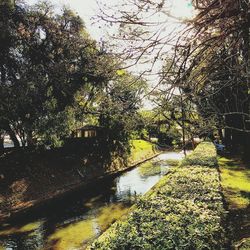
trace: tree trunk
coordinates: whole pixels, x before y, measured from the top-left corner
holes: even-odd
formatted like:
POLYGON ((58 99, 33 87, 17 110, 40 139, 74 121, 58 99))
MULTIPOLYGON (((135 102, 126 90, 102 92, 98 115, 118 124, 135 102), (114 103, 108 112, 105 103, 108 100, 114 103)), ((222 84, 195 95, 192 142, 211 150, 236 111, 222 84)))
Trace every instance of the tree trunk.
POLYGON ((33 141, 32 131, 28 131, 27 134, 27 146, 29 147, 33 147, 34 145, 34 139, 33 141))
MULTIPOLYGON (((228 150, 231 150, 232 144, 232 130, 228 128, 225 128, 225 134, 224 139, 225 145, 228 150)), ((225 118, 225 122, 226 126, 230 126, 231 125, 230 123, 230 119, 228 114, 225 118)))
POLYGON ((229 150, 231 146, 231 130, 227 128, 225 130, 225 145, 229 150))
MULTIPOLYGON (((245 70, 247 87, 246 90, 247 101, 246 103, 245 110, 248 115, 248 117, 244 117, 245 128, 248 132, 250 129, 250 117, 249 119, 250 111, 250 102, 249 98, 250 84, 250 12, 248 11, 250 3, 250 1, 249 0, 244 2, 244 9, 246 10, 245 23, 243 33, 244 47, 243 52, 245 64, 245 70)), ((250 160, 250 133, 245 131, 244 136, 244 151, 243 155, 246 160, 250 160)))
POLYGON ((222 143, 224 144, 225 142, 223 134, 222 129, 218 129, 218 131, 219 137, 222 143))
POLYGON ((0 135, 0 155, 3 151, 4 153, 4 137, 1 133, 0 135))
POLYGON ((191 136, 192 146, 193 151, 195 148, 195 143, 194 138, 195 137, 191 136))
POLYGON ((244 136, 245 134, 243 124, 243 119, 241 114, 233 114, 235 115, 231 115, 231 127, 236 128, 232 130, 232 149, 233 153, 238 154, 242 153, 243 148, 244 144, 245 136, 244 136))
POLYGON ((7 124, 7 126, 5 128, 6 131, 9 135, 14 144, 15 149, 16 148, 19 148, 20 146, 20 144, 15 133, 11 128, 9 124, 7 124))
POLYGON ((186 155, 186 148, 185 135, 186 137, 185 131, 186 133, 185 128, 185 113, 183 101, 183 98, 181 90, 180 91, 181 105, 182 121, 182 133, 183 149, 185 157, 186 155))

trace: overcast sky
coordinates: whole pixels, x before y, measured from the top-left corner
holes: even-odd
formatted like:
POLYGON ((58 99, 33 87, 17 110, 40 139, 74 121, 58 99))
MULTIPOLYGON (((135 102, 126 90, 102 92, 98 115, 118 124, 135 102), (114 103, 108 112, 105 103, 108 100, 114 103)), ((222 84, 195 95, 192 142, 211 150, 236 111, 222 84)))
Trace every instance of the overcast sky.
MULTIPOLYGON (((103 27, 99 30, 98 25, 92 25, 93 20, 92 22, 91 18, 95 16, 98 12, 98 6, 96 2, 96 0, 50 0, 50 1, 56 8, 60 8, 64 5, 68 6, 76 12, 84 21, 86 25, 88 31, 94 39, 99 40, 103 36, 104 32, 103 27)), ((179 17, 189 17, 192 15, 191 0, 165 0, 168 1, 172 1, 173 3, 172 14, 179 17)), ((118 0, 99 0, 102 4, 106 4, 111 6, 115 4, 117 4, 118 0)), ((39 2, 36 0, 27 0, 25 1, 29 4, 33 4, 39 2)))
MULTIPOLYGON (((106 35, 105 27, 101 26, 101 28, 98 27, 101 25, 97 24, 93 25, 93 17, 98 14, 99 10, 96 0, 49 0, 54 5, 56 9, 61 10, 63 5, 65 5, 74 11, 83 19, 86 26, 88 32, 95 40, 100 41, 101 38, 104 38, 105 33, 106 35)), ((172 7, 171 14, 174 16, 181 18, 188 18, 193 16, 193 10, 191 4, 191 0, 164 0, 172 3, 172 7)), ((106 4, 107 6, 111 6, 117 4, 120 0, 98 0, 102 4, 106 4)), ((139 72, 144 69, 145 65, 143 66, 141 65, 137 65, 129 69, 133 73, 139 72)), ((150 87, 151 85, 153 89, 156 84, 157 86, 157 81, 153 77, 147 79, 150 87)), ((174 22, 168 24, 169 31, 180 25, 180 24, 174 22)), ((152 105, 149 100, 144 100, 144 108, 151 109, 152 105)), ((25 0, 29 4, 34 4, 38 2, 37 0, 25 0)), ((109 30, 110 33, 114 32, 114 30, 109 30)), ((162 67, 160 63, 157 67, 162 67)))

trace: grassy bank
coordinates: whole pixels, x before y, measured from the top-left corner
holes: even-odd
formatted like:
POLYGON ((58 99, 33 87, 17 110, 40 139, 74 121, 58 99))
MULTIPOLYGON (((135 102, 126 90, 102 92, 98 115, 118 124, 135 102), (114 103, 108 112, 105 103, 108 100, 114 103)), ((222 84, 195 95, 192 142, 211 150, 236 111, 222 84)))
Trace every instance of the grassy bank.
POLYGON ((131 152, 129 158, 129 164, 134 164, 137 162, 139 162, 155 154, 156 152, 155 148, 153 144, 147 141, 141 140, 131 140, 130 143, 131 152))
POLYGON ((222 226, 225 212, 223 206, 222 197, 220 191, 220 183, 218 171, 216 167, 217 162, 215 149, 212 143, 203 143, 198 146, 194 152, 185 159, 179 167, 175 168, 156 185, 153 190, 141 199, 136 205, 134 210, 127 218, 115 223, 88 248, 101 250, 124 249, 150 249, 154 250, 171 249, 223 249, 226 242, 224 230, 222 226))
POLYGON ((239 249, 244 250, 250 249, 250 171, 249 167, 240 160, 241 159, 220 157, 219 160, 219 166, 221 174, 221 180, 224 194, 229 211, 228 222, 231 233, 231 238, 232 244, 235 249, 239 249))

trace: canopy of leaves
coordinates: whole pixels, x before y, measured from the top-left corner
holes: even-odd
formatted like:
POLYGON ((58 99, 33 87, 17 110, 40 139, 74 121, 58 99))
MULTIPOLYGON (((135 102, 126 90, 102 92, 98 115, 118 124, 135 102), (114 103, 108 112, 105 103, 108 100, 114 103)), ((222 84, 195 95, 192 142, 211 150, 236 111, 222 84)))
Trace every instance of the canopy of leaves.
POLYGON ((91 94, 85 88, 85 95, 91 96, 86 100, 86 104, 92 97, 94 89, 102 89, 110 78, 110 73, 113 66, 103 51, 99 50, 95 42, 88 35, 81 19, 68 9, 64 9, 61 14, 56 14, 51 6, 47 3, 42 3, 32 6, 25 5, 16 1, 15 5, 0 4, 0 23, 2 31, 0 35, 0 79, 1 83, 0 96, 1 101, 0 106, 0 128, 11 134, 14 138, 16 133, 24 143, 34 144, 34 137, 47 141, 48 137, 58 138, 69 134, 74 116, 69 108, 74 103, 76 92, 87 86, 92 86, 91 94))

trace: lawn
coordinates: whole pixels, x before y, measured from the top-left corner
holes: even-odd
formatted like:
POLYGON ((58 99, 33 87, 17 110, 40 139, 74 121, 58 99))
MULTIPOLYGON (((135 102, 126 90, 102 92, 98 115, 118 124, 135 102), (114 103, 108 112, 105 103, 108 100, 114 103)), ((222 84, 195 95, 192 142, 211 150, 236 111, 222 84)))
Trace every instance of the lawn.
POLYGON ((131 149, 131 153, 129 158, 129 162, 138 162, 147 158, 148 157, 153 156, 156 152, 156 151, 153 144, 147 141, 141 140, 132 140, 130 141, 131 149))
POLYGON ((235 159, 220 157, 218 161, 220 169, 221 175, 221 180, 223 191, 225 197, 229 212, 228 220, 229 227, 231 234, 232 244, 238 249, 245 250, 250 248, 250 171, 249 167, 245 164, 239 159, 235 159))
POLYGON ((250 204, 250 169, 245 166, 239 159, 231 159, 222 157, 218 159, 221 173, 222 184, 224 192, 225 197, 228 203, 229 209, 242 209, 247 208, 250 204))

